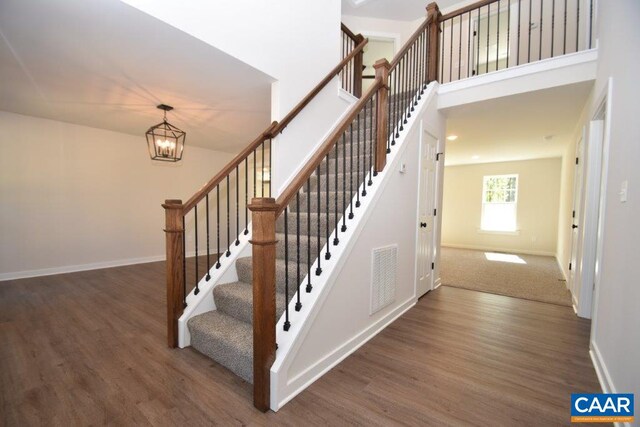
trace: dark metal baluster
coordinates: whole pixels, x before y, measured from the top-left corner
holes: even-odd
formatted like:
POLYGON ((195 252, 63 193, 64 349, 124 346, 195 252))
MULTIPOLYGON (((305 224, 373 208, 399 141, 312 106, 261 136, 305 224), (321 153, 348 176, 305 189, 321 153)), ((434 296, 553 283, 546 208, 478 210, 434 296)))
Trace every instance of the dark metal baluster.
POLYGON ((518 18, 517 39, 517 44, 518 42, 517 49, 517 64, 515 65, 519 65, 520 57, 520 51, 521 37, 520 39, 521 33, 521 0, 518 0, 518 18))
MULTIPOLYGON (((339 229, 338 228, 339 221, 338 210, 339 201, 338 182, 338 166, 339 161, 338 148, 338 144, 336 141, 335 148, 335 168, 334 175, 335 203, 334 210, 335 216, 334 220, 335 224, 335 236, 333 242, 334 246, 338 245, 339 241, 338 234, 339 229)), ((343 165, 343 171, 344 169, 344 163, 343 165)), ((327 161, 329 160, 327 157, 327 161)))
POLYGON ((341 229, 342 232, 345 232, 347 230, 346 223, 346 217, 345 210, 347 205, 346 202, 346 194, 347 190, 346 183, 346 151, 347 147, 346 140, 346 131, 342 135, 342 151, 343 157, 342 187, 343 203, 342 208, 343 214, 342 218, 343 222, 341 229))
POLYGON ((542 42, 543 22, 543 16, 544 10, 543 8, 544 0, 540 0, 540 13, 539 34, 539 60, 543 59, 542 58, 542 42))
POLYGON ((248 155, 245 159, 245 226, 244 235, 248 235, 248 181, 248 155))
POLYGON ((399 69, 401 61, 401 59, 394 69, 395 83, 396 91, 395 89, 394 106, 394 137, 391 142, 391 145, 395 145, 395 139, 399 137, 400 126, 398 122, 399 122, 399 107, 401 90, 400 81, 400 73, 399 69))
POLYGON ((236 166, 236 239, 235 244, 237 247, 240 243, 239 238, 240 233, 239 230, 239 183, 239 166, 236 166))
POLYGON ((321 264, 321 208, 320 204, 321 186, 321 182, 320 165, 318 165, 316 170, 317 182, 317 236, 317 243, 318 265, 316 269, 316 275, 318 276, 322 273, 321 264))
POLYGON ((554 49, 555 29, 555 0, 552 0, 552 15, 551 36, 551 57, 554 57, 554 49))
POLYGON ((349 219, 353 219, 354 215, 353 210, 353 194, 354 196, 353 187, 353 153, 354 155, 353 148, 353 120, 350 125, 350 165, 349 169, 350 181, 350 208, 349 219))
POLYGON ((462 42, 462 15, 460 15, 459 18, 459 45, 458 54, 459 52, 458 61, 458 80, 462 79, 461 78, 461 62, 462 42))
POLYGON ((183 266, 182 264, 183 272, 183 282, 182 284, 183 288, 183 307, 187 307, 186 296, 187 296, 186 289, 186 283, 187 279, 186 270, 186 233, 185 218, 183 215, 182 219, 182 223, 183 231, 182 235, 183 253, 183 266))
POLYGON ((445 37, 444 37, 446 26, 446 21, 443 21, 439 24, 440 28, 440 34, 442 34, 441 40, 440 67, 440 82, 442 83, 444 79, 444 56, 445 48, 444 50, 445 41, 445 37))
POLYGON ((301 282, 300 259, 300 204, 299 197, 300 193, 299 190, 296 194, 296 279, 297 301, 295 306, 295 310, 298 311, 302 308, 300 287, 301 282))
POLYGON ((488 4, 487 7, 487 35, 486 56, 486 63, 485 68, 487 74, 489 71, 489 55, 490 35, 490 4, 488 4))
POLYGON ((221 254, 220 249, 220 197, 219 184, 216 187, 216 217, 217 239, 217 261, 215 266, 218 270, 221 266, 220 259, 221 254))
POLYGON ((254 149, 253 154, 253 188, 253 195, 255 199, 257 196, 257 149, 254 149))
POLYGON ((589 21, 589 43, 588 45, 590 50, 592 47, 592 37, 593 17, 593 0, 590 0, 590 4, 589 21))
POLYGON ((530 63, 531 51, 531 30, 532 32, 531 25, 532 5, 533 0, 529 0, 529 7, 528 28, 528 46, 527 63, 530 63))
POLYGON ((268 196, 271 197, 272 193, 272 176, 271 178, 272 172, 272 140, 270 137, 269 142, 269 171, 268 192, 268 196))
POLYGON ((510 16, 511 0, 508 0, 508 4, 507 11, 508 9, 507 24, 507 51, 506 68, 510 67, 509 66, 510 48, 510 20, 511 22, 510 16))
POLYGON ((576 5, 577 3, 577 9, 576 28, 576 52, 578 52, 579 48, 579 34, 580 14, 580 0, 577 0, 576 5))
POLYGON ((311 227, 311 190, 310 177, 307 181, 307 230, 307 240, 308 238, 307 247, 307 257, 308 277, 308 281, 306 287, 306 292, 310 293, 312 289, 311 278, 311 249, 312 241, 311 234, 312 236, 311 227))
POLYGON ((369 102, 367 101, 364 106, 364 110, 363 111, 364 115, 363 120, 363 131, 364 135, 363 142, 363 156, 364 154, 363 163, 363 175, 362 180, 363 184, 362 195, 364 197, 367 195, 365 179, 367 172, 367 158, 366 154, 367 144, 367 120, 368 110, 367 105, 368 107, 369 102))
POLYGON ((356 180, 357 178, 356 185, 357 185, 356 192, 356 205, 355 203, 356 208, 360 206, 360 199, 359 201, 360 194, 359 190, 360 180, 360 135, 361 137, 360 130, 360 114, 358 114, 357 119, 357 135, 356 142, 357 146, 356 169, 356 180))
MULTIPOLYGON (((391 96, 393 96, 393 92, 394 88, 389 90, 388 101, 389 105, 388 106, 388 124, 387 147, 387 153, 391 152, 390 151, 390 143, 393 138, 394 140, 395 131, 394 133, 392 118, 392 103, 391 96)), ((392 76, 390 76, 388 81, 392 81, 392 76)), ((346 145, 345 148, 346 151, 346 145)))
POLYGON ((413 63, 411 71, 412 76, 412 80, 413 102, 412 111, 414 111, 413 107, 417 106, 418 102, 418 97, 419 93, 418 89, 419 63, 419 38, 417 38, 413 46, 413 63))
MULTIPOLYGON (((367 183, 368 187, 372 185, 372 172, 375 168, 374 167, 373 159, 374 135, 377 135, 377 125, 378 124, 374 125, 374 118, 377 123, 376 105, 374 103, 374 96, 377 100, 377 91, 371 99, 371 107, 370 109, 371 113, 371 117, 370 121, 371 125, 370 131, 369 146, 369 179, 367 183)), ((374 176, 376 175, 374 172, 374 176)))
POLYGON ((326 228, 326 239, 327 245, 326 244, 327 251, 326 249, 325 259, 328 260, 331 258, 329 239, 330 239, 330 181, 330 161, 329 154, 325 157, 326 171, 326 176, 325 189, 326 195, 325 199, 326 203, 326 222, 325 220, 326 228))
MULTIPOLYGON (((403 77, 404 81, 403 86, 403 97, 402 108, 404 115, 403 124, 407 124, 408 120, 410 116, 410 111, 408 107, 409 102, 408 101, 409 96, 408 79, 408 56, 409 55, 405 54, 403 64, 403 77)), ((401 131, 405 129, 403 127, 401 124, 401 131)))
POLYGON ((210 238, 209 215, 209 194, 206 194, 205 198, 206 204, 206 236, 207 268, 206 281, 209 281, 211 277, 210 274, 210 238))
POLYGON ((480 39, 480 28, 481 24, 480 19, 480 8, 478 8, 477 22, 476 39, 477 48, 476 63, 476 67, 475 72, 478 76, 480 73, 479 65, 480 39))
POLYGON ((226 176, 227 192, 227 245, 227 250, 226 255, 228 258, 231 254, 230 249, 230 188, 229 175, 226 176))
POLYGON ((290 327, 288 302, 289 300, 289 274, 288 263, 289 259, 288 244, 288 219, 289 207, 287 206, 284 212, 284 231, 285 241, 284 245, 285 251, 285 321, 283 327, 284 331, 288 331, 290 327))
POLYGON ((563 55, 566 54, 566 43, 567 23, 567 0, 564 0, 564 17, 563 36, 563 55))
POLYGON ((471 63, 471 59, 470 55, 471 51, 471 41, 472 37, 471 26, 471 21, 472 19, 471 12, 468 12, 468 31, 467 52, 467 57, 466 62, 467 64, 466 77, 470 77, 471 69, 473 68, 471 63))
POLYGON ((496 72, 499 68, 499 44, 500 36, 499 38, 500 22, 500 0, 498 0, 497 4, 498 6, 496 15, 497 15, 497 34, 496 55, 496 72))
POLYGON ((449 82, 453 81, 452 80, 452 69, 453 49, 453 25, 454 19, 450 19, 450 47, 450 55, 449 53, 450 59, 450 69, 449 82))
POLYGON ((198 295, 200 291, 199 288, 199 277, 198 258, 199 254, 198 249, 198 214, 197 203, 194 207, 194 222, 195 234, 194 238, 195 248, 195 286, 194 295, 198 295))
POLYGON ((265 142, 263 141, 261 145, 261 157, 262 155, 261 164, 261 197, 265 197, 265 182, 264 178, 265 160, 265 155, 264 150, 265 152, 265 148, 264 146, 265 142))

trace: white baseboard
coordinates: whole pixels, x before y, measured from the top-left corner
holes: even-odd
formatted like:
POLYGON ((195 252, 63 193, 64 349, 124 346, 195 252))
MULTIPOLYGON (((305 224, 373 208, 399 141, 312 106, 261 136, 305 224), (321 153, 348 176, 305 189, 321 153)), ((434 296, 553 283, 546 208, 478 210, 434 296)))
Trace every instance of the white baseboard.
POLYGON ((117 260, 92 263, 48 268, 5 273, 0 273, 0 281, 4 281, 60 274, 99 269, 138 264, 162 261, 166 258, 164 254, 155 256, 117 260))
POLYGON ((509 248, 492 247, 469 245, 462 245, 458 244, 442 243, 441 246, 459 249, 465 249, 483 251, 501 252, 517 254, 533 255, 544 256, 550 256, 555 257, 555 252, 545 251, 539 251, 525 250, 509 248))
POLYGON ((365 344, 416 304, 415 296, 412 297, 397 307, 387 315, 328 354, 291 379, 288 383, 303 382, 280 401, 276 411, 287 403, 305 389, 365 344))
MULTIPOLYGON (((598 347, 595 342, 591 339, 589 353, 598 379, 603 393, 618 393, 618 392, 612 380, 598 347)), ((625 423, 615 422, 614 425, 619 427, 626 426, 631 427, 632 423, 625 423)))

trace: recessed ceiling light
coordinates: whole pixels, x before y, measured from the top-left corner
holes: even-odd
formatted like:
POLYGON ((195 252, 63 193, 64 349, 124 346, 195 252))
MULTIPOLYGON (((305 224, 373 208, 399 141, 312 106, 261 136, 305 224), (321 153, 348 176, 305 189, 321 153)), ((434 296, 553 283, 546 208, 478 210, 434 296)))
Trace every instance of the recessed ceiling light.
POLYGON ((448 135, 446 139, 450 141, 454 141, 459 137, 456 135, 448 135))
POLYGON ((480 158, 480 156, 478 155, 474 155, 470 158, 473 160, 476 160, 480 158))

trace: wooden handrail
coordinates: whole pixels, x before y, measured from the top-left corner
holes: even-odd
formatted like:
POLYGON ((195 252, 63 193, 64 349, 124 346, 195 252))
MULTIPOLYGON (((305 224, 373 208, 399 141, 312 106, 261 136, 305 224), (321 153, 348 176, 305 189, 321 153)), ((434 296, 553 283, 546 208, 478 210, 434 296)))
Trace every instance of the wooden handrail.
POLYGON ((354 105, 350 112, 330 134, 301 171, 297 175, 277 199, 278 210, 276 212, 276 219, 283 212, 290 201, 295 195, 332 149, 340 137, 349 127, 352 122, 364 107, 368 100, 385 84, 379 77, 374 82, 363 96, 354 105))
POLYGON ((183 205, 183 210, 182 214, 185 215, 210 192, 221 182, 239 165, 249 156, 249 154, 262 144, 267 139, 271 138, 272 129, 276 127, 277 123, 275 121, 252 142, 239 153, 220 171, 199 190, 183 205))
POLYGON ((428 19, 426 19, 411 36, 408 40, 403 46, 390 63, 392 71, 404 55, 411 47, 420 35, 420 34, 424 32, 426 28, 430 23, 428 19))
POLYGON ((346 64, 350 62, 357 54, 363 50, 364 46, 368 43, 368 39, 363 38, 357 46, 335 67, 328 73, 324 79, 295 106, 293 110, 282 119, 272 130, 271 137, 275 137, 277 134, 281 133, 284 129, 302 110, 335 76, 339 74, 346 64))
POLYGON ((356 42, 358 42, 358 38, 356 34, 355 34, 343 23, 341 23, 341 30, 351 39, 356 42))
POLYGON ((477 2, 467 6, 461 8, 442 16, 440 19, 441 22, 458 16, 468 12, 482 7, 500 0, 481 0, 477 2))
POLYGON ((185 215, 219 184, 258 147, 267 139, 273 138, 283 131, 286 126, 300 113, 335 76, 339 74, 346 64, 362 51, 368 40, 363 38, 357 46, 335 67, 280 121, 275 121, 253 141, 239 153, 220 171, 189 199, 183 206, 183 215, 185 215))

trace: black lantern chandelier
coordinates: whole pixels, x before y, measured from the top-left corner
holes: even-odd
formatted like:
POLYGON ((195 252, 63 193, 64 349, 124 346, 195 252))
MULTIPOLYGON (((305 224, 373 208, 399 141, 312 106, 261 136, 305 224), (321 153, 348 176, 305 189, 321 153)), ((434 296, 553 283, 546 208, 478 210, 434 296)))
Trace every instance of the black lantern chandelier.
POLYGON ((168 122, 166 117, 167 111, 171 111, 173 107, 163 104, 161 104, 156 107, 164 111, 164 117, 163 122, 151 127, 146 133, 146 137, 150 156, 152 160, 174 162, 181 161, 186 137, 185 132, 172 125, 168 122))

